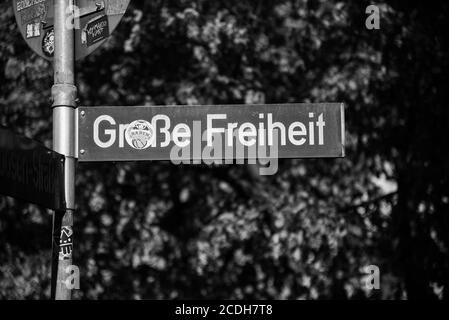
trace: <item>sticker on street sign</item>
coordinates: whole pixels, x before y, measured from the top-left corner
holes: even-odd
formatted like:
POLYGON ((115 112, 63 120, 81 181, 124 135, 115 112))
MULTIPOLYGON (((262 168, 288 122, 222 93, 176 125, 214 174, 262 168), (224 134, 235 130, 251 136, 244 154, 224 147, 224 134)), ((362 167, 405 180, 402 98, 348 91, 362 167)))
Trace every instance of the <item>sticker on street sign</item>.
POLYGON ((4 128, 0 127, 0 194, 6 195, 50 209, 57 210, 65 210, 64 181, 64 156, 63 156, 28 138, 17 135, 4 128))
MULTIPOLYGON (((74 28, 75 36, 75 56, 77 60, 82 59, 96 50, 105 42, 115 29, 124 15, 129 4, 130 0, 75 0, 73 21, 68 14, 67 24, 74 28)), ((20 31, 23 37, 32 50, 42 57, 48 60, 52 60, 54 53, 54 0, 13 0, 13 6, 17 23, 20 31)))
POLYGON ((82 43, 85 43, 89 47, 96 43, 105 39, 109 36, 109 28, 108 19, 106 15, 102 15, 93 19, 88 22, 83 30, 82 43))
POLYGON ((80 162, 107 161, 172 160, 202 160, 270 158, 329 158, 344 157, 344 105, 340 103, 323 103, 319 104, 230 105, 190 106, 134 106, 82 107, 78 109, 78 156, 80 162))

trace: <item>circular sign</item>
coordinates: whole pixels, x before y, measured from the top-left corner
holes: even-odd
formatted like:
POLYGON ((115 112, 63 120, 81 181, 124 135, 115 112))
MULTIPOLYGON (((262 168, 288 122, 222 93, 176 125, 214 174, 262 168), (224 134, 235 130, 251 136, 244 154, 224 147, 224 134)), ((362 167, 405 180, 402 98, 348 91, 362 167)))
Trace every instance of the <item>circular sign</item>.
POLYGON ((155 132, 153 127, 148 121, 142 120, 137 120, 130 123, 125 132, 125 138, 128 144, 133 148, 138 150, 142 150, 147 148, 154 142, 155 136, 155 132))
MULTIPOLYGON (((73 16, 68 15, 67 22, 68 27, 74 28, 75 36, 75 58, 78 60, 83 58, 90 54, 100 47, 109 37, 115 29, 121 20, 131 0, 75 0, 73 8, 73 16)), ((12 0, 17 24, 23 37, 32 50, 42 57, 48 60, 52 60, 54 53, 54 0, 12 0)))

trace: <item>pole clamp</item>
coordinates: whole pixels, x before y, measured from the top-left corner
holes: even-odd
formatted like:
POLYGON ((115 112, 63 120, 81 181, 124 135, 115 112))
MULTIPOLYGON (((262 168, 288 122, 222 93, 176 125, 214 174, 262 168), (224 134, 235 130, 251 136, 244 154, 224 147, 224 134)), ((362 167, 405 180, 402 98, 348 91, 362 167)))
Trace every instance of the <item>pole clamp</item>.
POLYGON ((52 86, 51 92, 53 101, 52 108, 63 106, 66 106, 75 108, 76 106, 76 102, 77 90, 76 86, 69 84, 56 84, 52 86))

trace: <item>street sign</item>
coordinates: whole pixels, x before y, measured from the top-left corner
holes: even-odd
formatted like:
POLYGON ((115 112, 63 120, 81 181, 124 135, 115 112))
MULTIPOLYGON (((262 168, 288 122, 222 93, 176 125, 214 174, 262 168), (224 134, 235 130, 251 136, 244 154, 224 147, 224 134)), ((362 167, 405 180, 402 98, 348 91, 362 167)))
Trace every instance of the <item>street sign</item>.
POLYGON ((248 159, 258 157, 264 158, 331 158, 344 156, 344 105, 340 103, 324 103, 320 104, 230 105, 188 106, 86 107, 78 108, 78 153, 79 161, 124 161, 149 160, 185 160, 185 156, 193 160, 218 159, 248 159), (265 149, 265 157, 258 150, 265 149))
MULTIPOLYGON (((130 0, 75 0, 75 5, 73 8, 73 19, 67 12, 67 24, 75 29, 75 56, 77 60, 81 59, 92 53, 102 45, 112 33, 119 23, 123 16, 129 4, 130 0)), ((54 53, 54 0, 13 0, 13 6, 17 24, 22 35, 25 40, 35 53, 48 60, 52 60, 54 53)))
POLYGON ((64 156, 63 156, 28 138, 19 136, 4 128, 0 127, 0 194, 9 196, 42 206, 49 209, 57 210, 61 210, 65 209, 64 180, 64 156))

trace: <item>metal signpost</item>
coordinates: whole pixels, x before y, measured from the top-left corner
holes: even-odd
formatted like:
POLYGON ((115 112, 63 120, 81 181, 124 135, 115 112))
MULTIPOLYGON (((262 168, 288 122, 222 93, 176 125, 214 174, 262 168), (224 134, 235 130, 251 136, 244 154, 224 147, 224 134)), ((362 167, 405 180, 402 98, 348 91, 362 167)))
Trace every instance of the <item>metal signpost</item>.
POLYGON ((73 235, 73 215, 75 208, 75 196, 76 136, 76 94, 74 61, 88 55, 100 47, 107 39, 116 27, 126 11, 130 0, 106 0, 100 1, 90 0, 14 0, 12 2, 18 28, 27 43, 33 51, 45 59, 52 60, 54 64, 54 84, 52 88, 53 110, 53 149, 64 156, 65 160, 64 175, 64 207, 54 207, 55 211, 53 223, 52 278, 52 298, 60 300, 71 300, 71 291, 66 283, 67 272, 72 264, 73 235))
POLYGON ((56 211, 54 215, 53 226, 52 284, 52 296, 57 299, 66 300, 71 299, 71 291, 67 287, 64 282, 67 277, 66 269, 72 265, 73 233, 73 215, 75 208, 75 172, 76 160, 75 137, 76 93, 74 63, 75 59, 74 40, 74 30, 66 23, 70 18, 70 13, 68 9, 72 2, 67 0, 54 0, 54 10, 55 14, 54 25, 55 44, 54 59, 54 84, 52 88, 53 110, 53 149, 66 157, 65 176, 65 193, 67 209, 63 211, 56 211))
POLYGON ((106 41, 120 21, 128 6, 130 0, 12 0, 19 29, 29 45, 37 54, 54 62, 54 84, 52 88, 53 110, 53 152, 0 129, 0 192, 42 205, 55 211, 53 224, 52 299, 71 300, 71 290, 66 282, 72 262, 73 244, 73 219, 75 208, 75 169, 77 161, 122 161, 175 160, 176 154, 186 154, 188 159, 204 160, 204 149, 216 149, 205 156, 223 159, 252 159, 256 154, 248 152, 226 152, 230 150, 256 149, 276 147, 276 158, 335 158, 344 156, 344 105, 339 103, 250 105, 172 106, 142 107, 77 107, 74 62, 90 54, 106 41))

